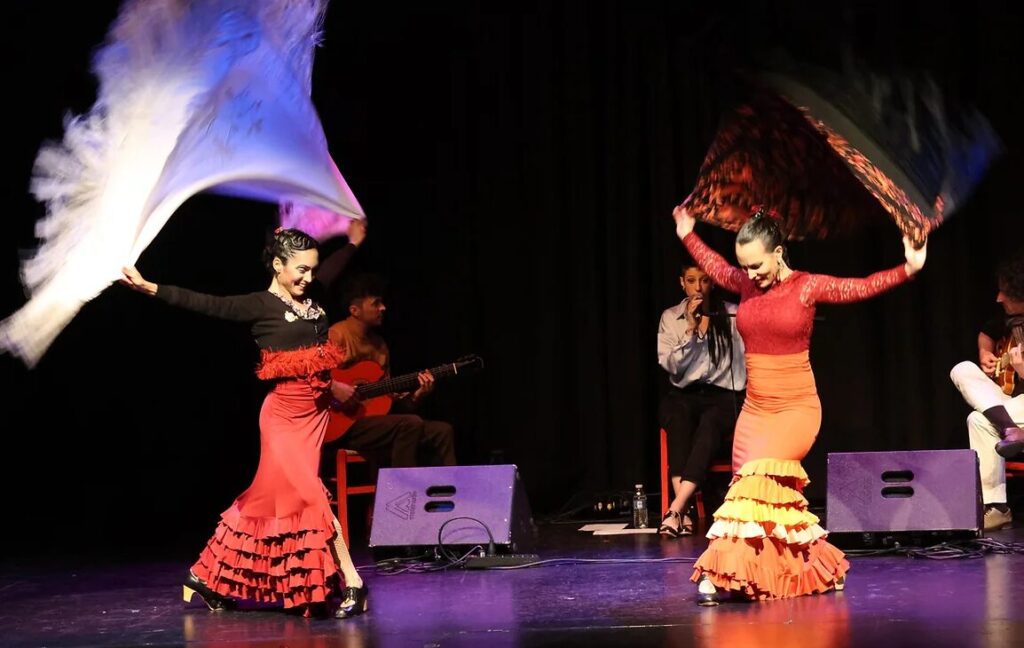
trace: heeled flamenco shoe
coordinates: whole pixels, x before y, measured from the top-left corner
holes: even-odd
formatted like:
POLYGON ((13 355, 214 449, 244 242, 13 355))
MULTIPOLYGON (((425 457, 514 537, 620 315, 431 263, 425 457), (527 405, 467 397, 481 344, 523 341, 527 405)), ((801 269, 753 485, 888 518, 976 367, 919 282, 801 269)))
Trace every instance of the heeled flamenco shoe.
POLYGON ((717 590, 706 574, 702 574, 697 583, 697 594, 696 601, 698 605, 707 607, 720 605, 720 597, 717 590))
POLYGON ((183 585, 183 600, 187 603, 191 602, 194 596, 198 594, 203 601, 211 611, 218 611, 235 609, 236 605, 234 601, 227 597, 217 593, 211 589, 201 580, 190 572, 183 585))
POLYGON ((349 618, 367 612, 368 608, 368 586, 364 583, 361 588, 347 587, 342 590, 342 600, 334 612, 334 617, 340 619, 349 618))

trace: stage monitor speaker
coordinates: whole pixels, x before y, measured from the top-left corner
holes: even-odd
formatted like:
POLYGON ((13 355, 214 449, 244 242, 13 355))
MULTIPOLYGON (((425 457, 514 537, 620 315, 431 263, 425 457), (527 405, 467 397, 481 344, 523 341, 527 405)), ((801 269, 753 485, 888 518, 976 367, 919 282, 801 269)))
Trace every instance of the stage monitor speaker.
POLYGON ((515 465, 488 465, 384 469, 380 470, 375 494, 370 546, 378 556, 413 551, 436 547, 441 542, 446 548, 480 545, 487 549, 492 538, 497 552, 514 553, 532 547, 536 532, 526 494, 515 465))
POLYGON ((946 450, 842 453, 829 453, 827 462, 827 527, 832 541, 839 546, 869 546, 901 544, 921 544, 958 538, 980 537, 982 528, 982 506, 977 454, 972 450, 946 450))

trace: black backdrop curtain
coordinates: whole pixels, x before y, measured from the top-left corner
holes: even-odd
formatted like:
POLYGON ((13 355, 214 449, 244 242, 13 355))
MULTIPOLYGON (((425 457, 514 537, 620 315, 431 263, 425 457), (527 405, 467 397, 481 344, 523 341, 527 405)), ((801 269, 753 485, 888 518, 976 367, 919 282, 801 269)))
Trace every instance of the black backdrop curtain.
MULTIPOLYGON (((338 164, 370 216, 370 236, 353 269, 379 272, 389 278, 387 329, 396 371, 411 371, 473 352, 485 357, 484 373, 440 385, 427 412, 455 423, 461 463, 518 463, 535 511, 554 511, 573 494, 628 487, 640 480, 654 491, 657 478, 657 399, 666 381, 654 358, 659 312, 681 298, 676 277, 684 253, 673 233, 670 208, 686 196, 730 93, 729 71, 776 44, 807 60, 834 64, 846 45, 879 69, 928 68, 948 91, 978 105, 992 120, 1009 150, 965 209, 931 238, 926 271, 909 285, 865 304, 822 308, 811 351, 825 414, 820 437, 807 462, 815 498, 823 497, 826 452, 966 447, 963 404, 947 378, 951 366, 974 355, 977 326, 994 311, 994 263, 1020 241, 1021 130, 1014 94, 1022 73, 1016 39, 1024 25, 1010 2, 941 7, 933 3, 813 5, 782 2, 724 9, 683 2, 581 2, 528 2, 332 3, 315 69, 314 96, 338 164)), ((258 454, 257 416, 263 388, 250 373, 256 354, 245 328, 179 312, 115 286, 84 308, 34 372, 3 356, 6 517, 11 556, 63 551, 71 533, 77 550, 198 549, 220 511, 249 483, 258 454)), ((72 4, 58 12, 36 3, 14 3, 4 41, 9 78, 5 236, 0 237, 0 282, 5 314, 23 302, 16 265, 41 209, 26 192, 32 160, 42 139, 58 137, 63 113, 87 109, 96 92, 86 64, 117 10, 115 1, 72 4)), ((275 210, 266 205, 200 195, 185 205, 140 260, 139 267, 152 280, 225 295, 265 287, 258 255, 275 210)), ((798 269, 859 276, 902 262, 899 235, 890 223, 878 223, 856 238, 794 245, 790 254, 798 269)), ((732 259, 730 234, 704 228, 705 237, 732 259)))

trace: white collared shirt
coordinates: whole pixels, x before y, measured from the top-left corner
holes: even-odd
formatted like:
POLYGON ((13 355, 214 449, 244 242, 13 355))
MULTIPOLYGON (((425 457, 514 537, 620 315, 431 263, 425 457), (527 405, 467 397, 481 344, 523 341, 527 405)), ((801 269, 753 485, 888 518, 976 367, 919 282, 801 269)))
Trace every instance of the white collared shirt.
POLYGON ((723 308, 734 316, 728 317, 733 343, 732 359, 723 357, 725 349, 719 356, 719 362, 712 367, 708 344, 711 333, 709 328, 708 335, 701 336, 695 332, 686 332, 689 327, 685 317, 687 298, 677 305, 665 310, 661 317, 658 333, 658 364, 669 373, 671 383, 680 389, 697 383, 707 384, 731 390, 743 390, 746 385, 746 373, 743 342, 736 329, 735 320, 736 304, 723 302, 723 308))

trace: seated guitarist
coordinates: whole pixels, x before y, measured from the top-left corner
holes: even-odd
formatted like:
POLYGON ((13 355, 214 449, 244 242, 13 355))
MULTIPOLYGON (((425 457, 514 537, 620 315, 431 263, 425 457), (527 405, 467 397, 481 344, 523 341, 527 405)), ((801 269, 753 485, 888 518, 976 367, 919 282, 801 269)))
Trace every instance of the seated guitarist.
POLYGON ((1013 514, 1007 505, 1005 469, 1005 460, 1019 455, 1024 448, 1024 431, 1020 427, 1024 422, 1024 361, 1021 344, 1024 340, 1024 255, 1002 265, 997 273, 998 291, 996 300, 1004 309, 1006 315, 987 322, 978 335, 979 364, 967 361, 954 366, 950 377, 967 402, 974 410, 967 418, 970 446, 978 454, 983 501, 985 505, 984 528, 989 531, 1010 527, 1013 514))
MULTIPOLYGON (((385 415, 370 415, 356 420, 337 442, 339 446, 362 453, 389 456, 391 467, 411 467, 421 465, 455 465, 454 432, 451 425, 444 422, 425 420, 413 412, 422 399, 434 389, 434 378, 428 370, 419 374, 419 388, 394 400, 393 412, 385 415)), ((343 292, 342 303, 347 309, 348 317, 329 328, 329 339, 347 351, 346 360, 341 366, 347 368, 358 362, 370 360, 381 365, 386 377, 390 376, 389 353, 387 344, 378 331, 386 308, 383 302, 383 282, 374 275, 361 275, 349 281, 343 292)), ((352 398, 356 398, 354 386, 348 385, 352 398)), ((342 401, 343 408, 349 401, 342 401)))

